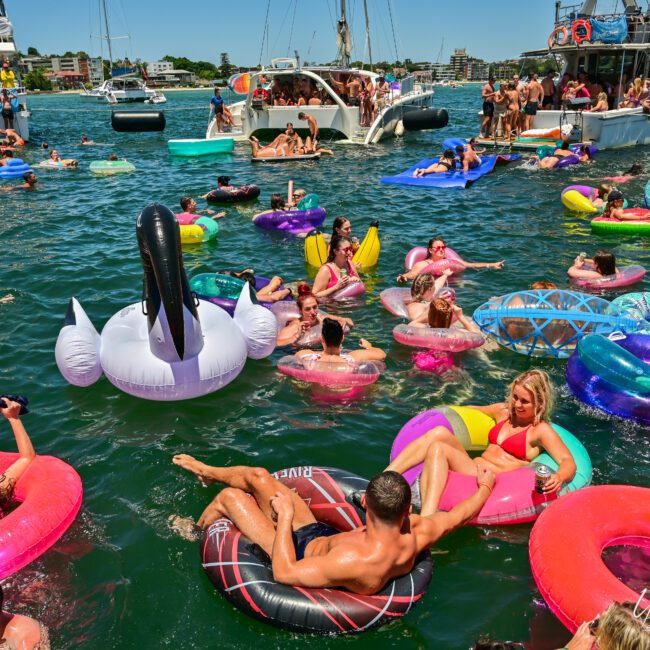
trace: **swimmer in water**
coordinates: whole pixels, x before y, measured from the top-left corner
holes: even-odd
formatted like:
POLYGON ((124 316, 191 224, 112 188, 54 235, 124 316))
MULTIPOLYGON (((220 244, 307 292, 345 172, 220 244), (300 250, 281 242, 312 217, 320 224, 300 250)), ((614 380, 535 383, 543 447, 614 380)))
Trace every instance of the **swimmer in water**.
POLYGON ((599 250, 594 256, 591 261, 587 261, 582 255, 578 255, 575 259, 573 265, 568 269, 567 273, 570 278, 579 279, 600 279, 604 277, 616 275, 618 272, 615 255, 609 251, 599 250))
POLYGON ((0 191, 8 192, 20 189, 36 189, 37 177, 33 172, 24 172, 23 177, 24 183, 20 185, 0 187, 0 191))

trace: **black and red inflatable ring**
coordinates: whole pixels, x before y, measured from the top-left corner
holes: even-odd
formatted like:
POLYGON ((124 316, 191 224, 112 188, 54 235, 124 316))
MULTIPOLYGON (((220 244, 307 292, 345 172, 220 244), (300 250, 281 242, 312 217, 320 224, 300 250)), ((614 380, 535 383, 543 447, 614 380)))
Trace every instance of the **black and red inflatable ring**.
MULTIPOLYGON (((432 575, 432 562, 429 551, 422 552, 410 573, 388 583, 382 591, 372 596, 359 595, 342 589, 314 589, 288 586, 274 581, 269 557, 258 546, 253 544, 227 519, 219 519, 207 529, 202 545, 202 564, 212 582, 220 593, 236 607, 256 619, 291 631, 330 634, 339 634, 361 632, 404 616, 424 594, 432 575)), ((309 506, 317 519, 342 531, 348 531, 363 525, 365 512, 353 503, 352 496, 365 490, 367 480, 340 469, 307 466, 285 469, 273 475, 288 487, 296 490, 309 506)))
POLYGON ((239 187, 232 191, 218 189, 214 189, 206 195, 206 201, 209 203, 233 203, 249 201, 256 199, 259 197, 261 191, 259 187, 255 185, 248 185, 239 187))
POLYGON ((582 19, 574 20, 571 26, 571 32, 573 40, 576 44, 580 44, 584 41, 590 41, 592 36, 592 27, 589 20, 582 19))

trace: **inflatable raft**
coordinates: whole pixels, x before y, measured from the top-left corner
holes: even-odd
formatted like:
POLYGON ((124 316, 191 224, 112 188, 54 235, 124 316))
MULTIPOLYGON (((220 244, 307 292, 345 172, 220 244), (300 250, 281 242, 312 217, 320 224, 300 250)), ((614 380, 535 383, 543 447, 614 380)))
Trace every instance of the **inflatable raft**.
POLYGON ((169 153, 174 156, 190 157, 232 152, 234 149, 234 138, 214 138, 212 139, 176 139, 168 140, 167 145, 169 153))
MULTIPOLYGON (((366 271, 377 265, 381 248, 379 236, 379 220, 372 221, 364 238, 355 253, 352 260, 360 271, 366 271)), ((304 250, 306 263, 315 268, 319 268, 326 263, 327 259, 328 246, 322 233, 316 229, 308 233, 305 239, 304 250)))
POLYGON ((601 217, 597 217, 591 221, 591 228, 594 233, 606 233, 617 232, 627 234, 650 235, 650 209, 638 208, 629 208, 624 210, 625 214, 641 217, 637 220, 626 220, 622 221, 617 219, 601 217))
POLYGON ((123 173, 130 173, 135 171, 135 166, 131 163, 125 160, 111 161, 108 160, 104 161, 95 161, 91 162, 89 168, 91 173, 98 175, 111 175, 123 173))
MULTIPOLYGON (((20 504, 0 519, 0 579, 6 578, 36 559, 50 548, 65 532, 73 522, 81 506, 83 493, 81 478, 71 466, 59 459, 49 456, 36 456, 16 484, 13 499, 20 504)), ((8 453, 0 452, 0 473, 4 472, 19 456, 17 453, 8 453)))

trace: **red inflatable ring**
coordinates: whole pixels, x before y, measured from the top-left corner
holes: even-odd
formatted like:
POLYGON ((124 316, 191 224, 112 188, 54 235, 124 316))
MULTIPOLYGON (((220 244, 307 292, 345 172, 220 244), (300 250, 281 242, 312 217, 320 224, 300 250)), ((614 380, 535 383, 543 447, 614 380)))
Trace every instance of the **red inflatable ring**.
POLYGON ((582 19, 578 19, 573 22, 571 28, 571 33, 573 40, 576 44, 591 40, 592 32, 592 28, 589 20, 582 19), (585 33, 581 35, 578 30, 583 29, 585 33))
POLYGON ((548 45, 549 49, 552 49, 554 45, 564 46, 568 42, 569 34, 568 30, 566 26, 562 25, 554 29, 550 35, 548 41, 548 45), (556 37, 561 34, 562 38, 556 44, 556 37))
MULTIPOLYGON (((201 553, 203 566, 215 587, 235 606, 250 616, 266 623, 297 632, 332 634, 356 633, 394 621, 408 613, 424 594, 432 576, 432 562, 428 549, 418 556, 410 573, 390 581, 381 591, 372 596, 360 595, 341 589, 318 589, 295 587, 275 582, 269 558, 260 548, 249 540, 227 519, 218 519, 205 532, 201 553)), ((341 469, 306 466, 286 469, 273 474, 277 479, 298 493, 308 504, 318 521, 328 524, 341 531, 348 531, 363 525, 365 513, 357 504, 356 497, 366 490, 367 480, 341 469)))
MULTIPOLYGON (((622 545, 650 548, 650 489, 631 486, 606 485, 585 488, 567 495, 550 505, 541 515, 532 530, 529 545, 530 564, 534 579, 547 604, 564 625, 574 632, 582 622, 592 620, 614 602, 639 601, 640 595, 622 582, 607 568, 601 556, 605 548, 622 545)), ((640 609, 650 607, 650 600, 643 598, 639 604, 640 609)))

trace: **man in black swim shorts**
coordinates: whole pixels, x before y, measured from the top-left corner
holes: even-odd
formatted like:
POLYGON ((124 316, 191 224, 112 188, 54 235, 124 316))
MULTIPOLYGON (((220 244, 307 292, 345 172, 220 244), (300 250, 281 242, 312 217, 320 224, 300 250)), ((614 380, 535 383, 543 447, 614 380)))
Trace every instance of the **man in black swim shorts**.
POLYGON ((490 138, 492 119, 494 113, 494 103, 493 99, 496 93, 494 84, 496 80, 492 75, 483 88, 481 93, 483 100, 483 115, 479 137, 490 138))

